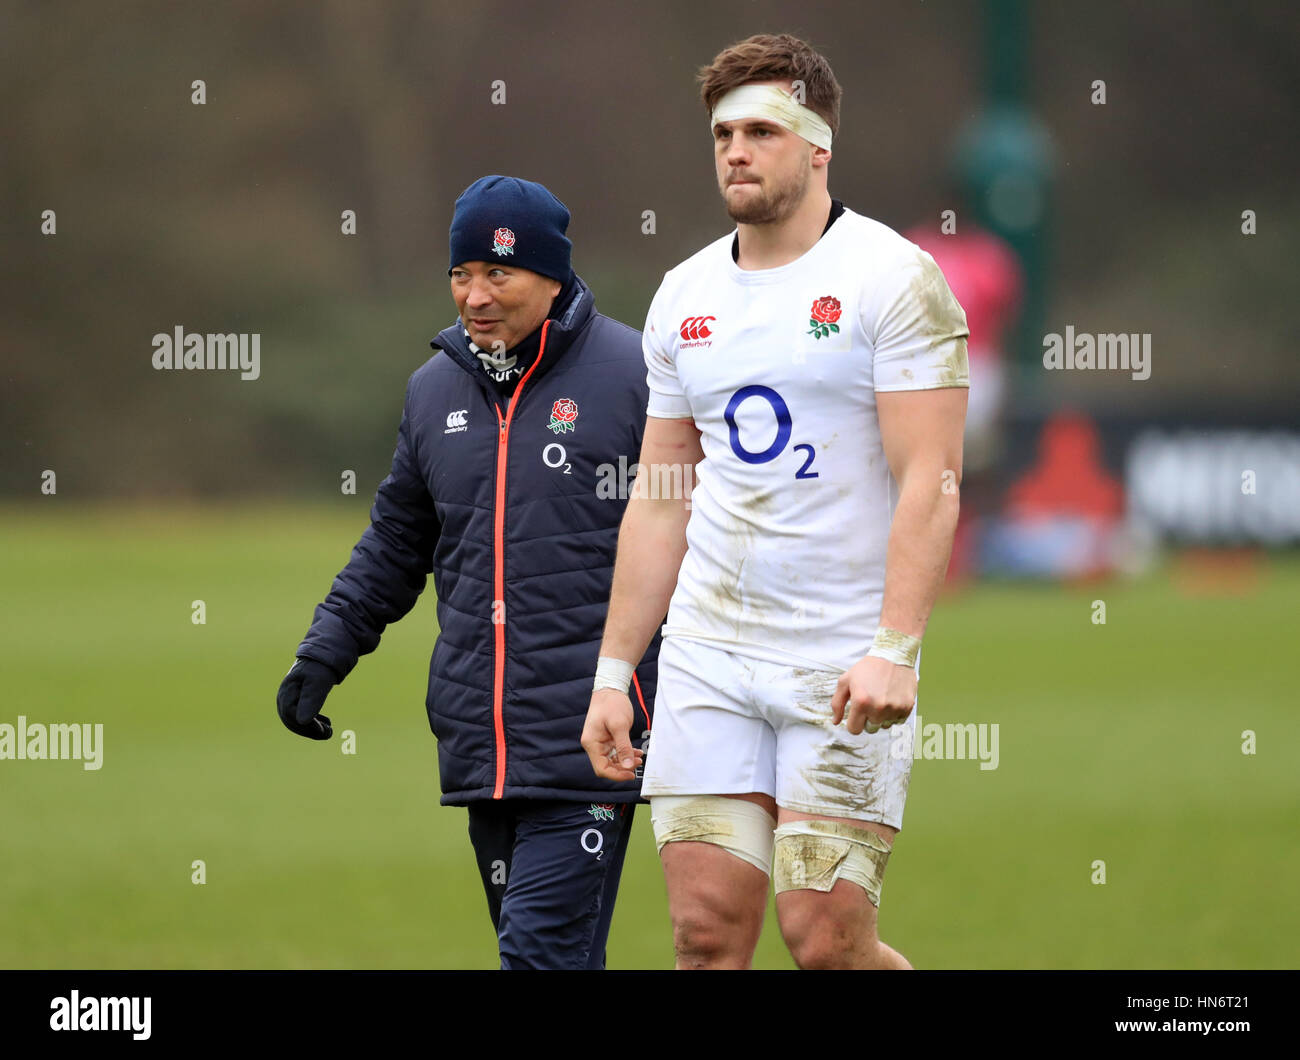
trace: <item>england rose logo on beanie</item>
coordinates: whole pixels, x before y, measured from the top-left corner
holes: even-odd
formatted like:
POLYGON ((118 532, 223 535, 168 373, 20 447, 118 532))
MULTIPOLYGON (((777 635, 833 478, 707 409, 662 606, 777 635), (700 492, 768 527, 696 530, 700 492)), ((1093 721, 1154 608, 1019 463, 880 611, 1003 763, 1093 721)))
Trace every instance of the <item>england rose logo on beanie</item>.
POLYGON ((810 329, 807 333, 818 339, 829 336, 832 332, 838 334, 840 330, 837 324, 841 314, 841 303, 837 298, 830 296, 823 296, 815 301, 810 310, 810 329))
POLYGON ((554 402, 548 427, 556 434, 574 431, 574 426, 578 413, 578 406, 572 399, 564 398, 554 402))
POLYGON ((499 255, 505 256, 514 254, 515 235, 511 229, 504 227, 496 229, 494 233, 494 243, 493 250, 499 255))

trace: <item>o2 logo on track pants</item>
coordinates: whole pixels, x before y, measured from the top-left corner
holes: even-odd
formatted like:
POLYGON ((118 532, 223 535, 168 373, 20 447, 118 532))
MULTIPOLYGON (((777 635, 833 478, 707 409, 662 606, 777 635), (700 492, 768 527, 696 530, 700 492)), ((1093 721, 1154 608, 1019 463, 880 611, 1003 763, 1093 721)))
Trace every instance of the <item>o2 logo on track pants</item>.
MULTIPOLYGON (((585 852, 594 856, 599 860, 603 857, 605 834, 598 827, 588 827, 581 834, 579 842, 585 852)), ((615 820, 617 809, 616 803, 591 803, 587 812, 598 822, 611 822, 615 820)))

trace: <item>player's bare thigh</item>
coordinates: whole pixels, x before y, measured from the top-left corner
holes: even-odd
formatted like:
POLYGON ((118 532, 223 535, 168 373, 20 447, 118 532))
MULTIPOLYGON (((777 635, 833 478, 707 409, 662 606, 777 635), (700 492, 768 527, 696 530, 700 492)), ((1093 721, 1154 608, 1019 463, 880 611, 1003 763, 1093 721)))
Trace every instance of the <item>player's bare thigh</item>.
MULTIPOLYGON (((713 843, 682 840, 666 843, 661 850, 678 968, 748 968, 762 928, 769 891, 769 875, 747 861, 713 843)), ((753 803, 777 819, 776 799, 762 792, 723 796, 753 803)))
MULTIPOLYGON (((782 891, 776 895, 777 913, 783 936, 800 966, 910 968, 902 956, 881 942, 878 933, 878 910, 861 885, 848 879, 837 879, 830 891, 799 889, 782 891)), ((828 821, 872 832, 891 846, 898 830, 879 822, 802 812, 779 807, 778 824, 806 820, 828 821)))

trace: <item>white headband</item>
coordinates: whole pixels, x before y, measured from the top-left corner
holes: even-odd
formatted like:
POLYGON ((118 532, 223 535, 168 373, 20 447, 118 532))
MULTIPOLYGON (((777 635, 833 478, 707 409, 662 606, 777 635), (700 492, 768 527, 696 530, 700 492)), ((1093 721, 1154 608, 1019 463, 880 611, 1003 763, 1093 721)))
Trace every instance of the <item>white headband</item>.
POLYGON ((818 147, 830 149, 832 141, 832 133, 826 121, 811 109, 793 99, 790 95, 773 85, 752 83, 739 86, 727 93, 719 100, 712 113, 711 128, 719 123, 747 119, 763 119, 771 121, 791 131, 818 147))

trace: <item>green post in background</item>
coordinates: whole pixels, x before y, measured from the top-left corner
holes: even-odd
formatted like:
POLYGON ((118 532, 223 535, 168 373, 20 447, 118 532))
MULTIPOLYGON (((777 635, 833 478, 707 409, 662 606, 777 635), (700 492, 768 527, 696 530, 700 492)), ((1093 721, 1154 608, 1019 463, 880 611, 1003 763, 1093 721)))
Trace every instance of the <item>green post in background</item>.
POLYGON ((978 223, 1006 240, 1016 253, 1024 270, 1025 286, 1021 315, 1011 338, 1009 377, 1013 407, 1036 396, 1041 378, 1039 371, 1049 289, 1051 196, 1053 149, 1047 129, 1028 106, 1031 33, 1024 0, 985 0, 985 102, 982 111, 959 131, 954 152, 954 170, 959 185, 978 223))

